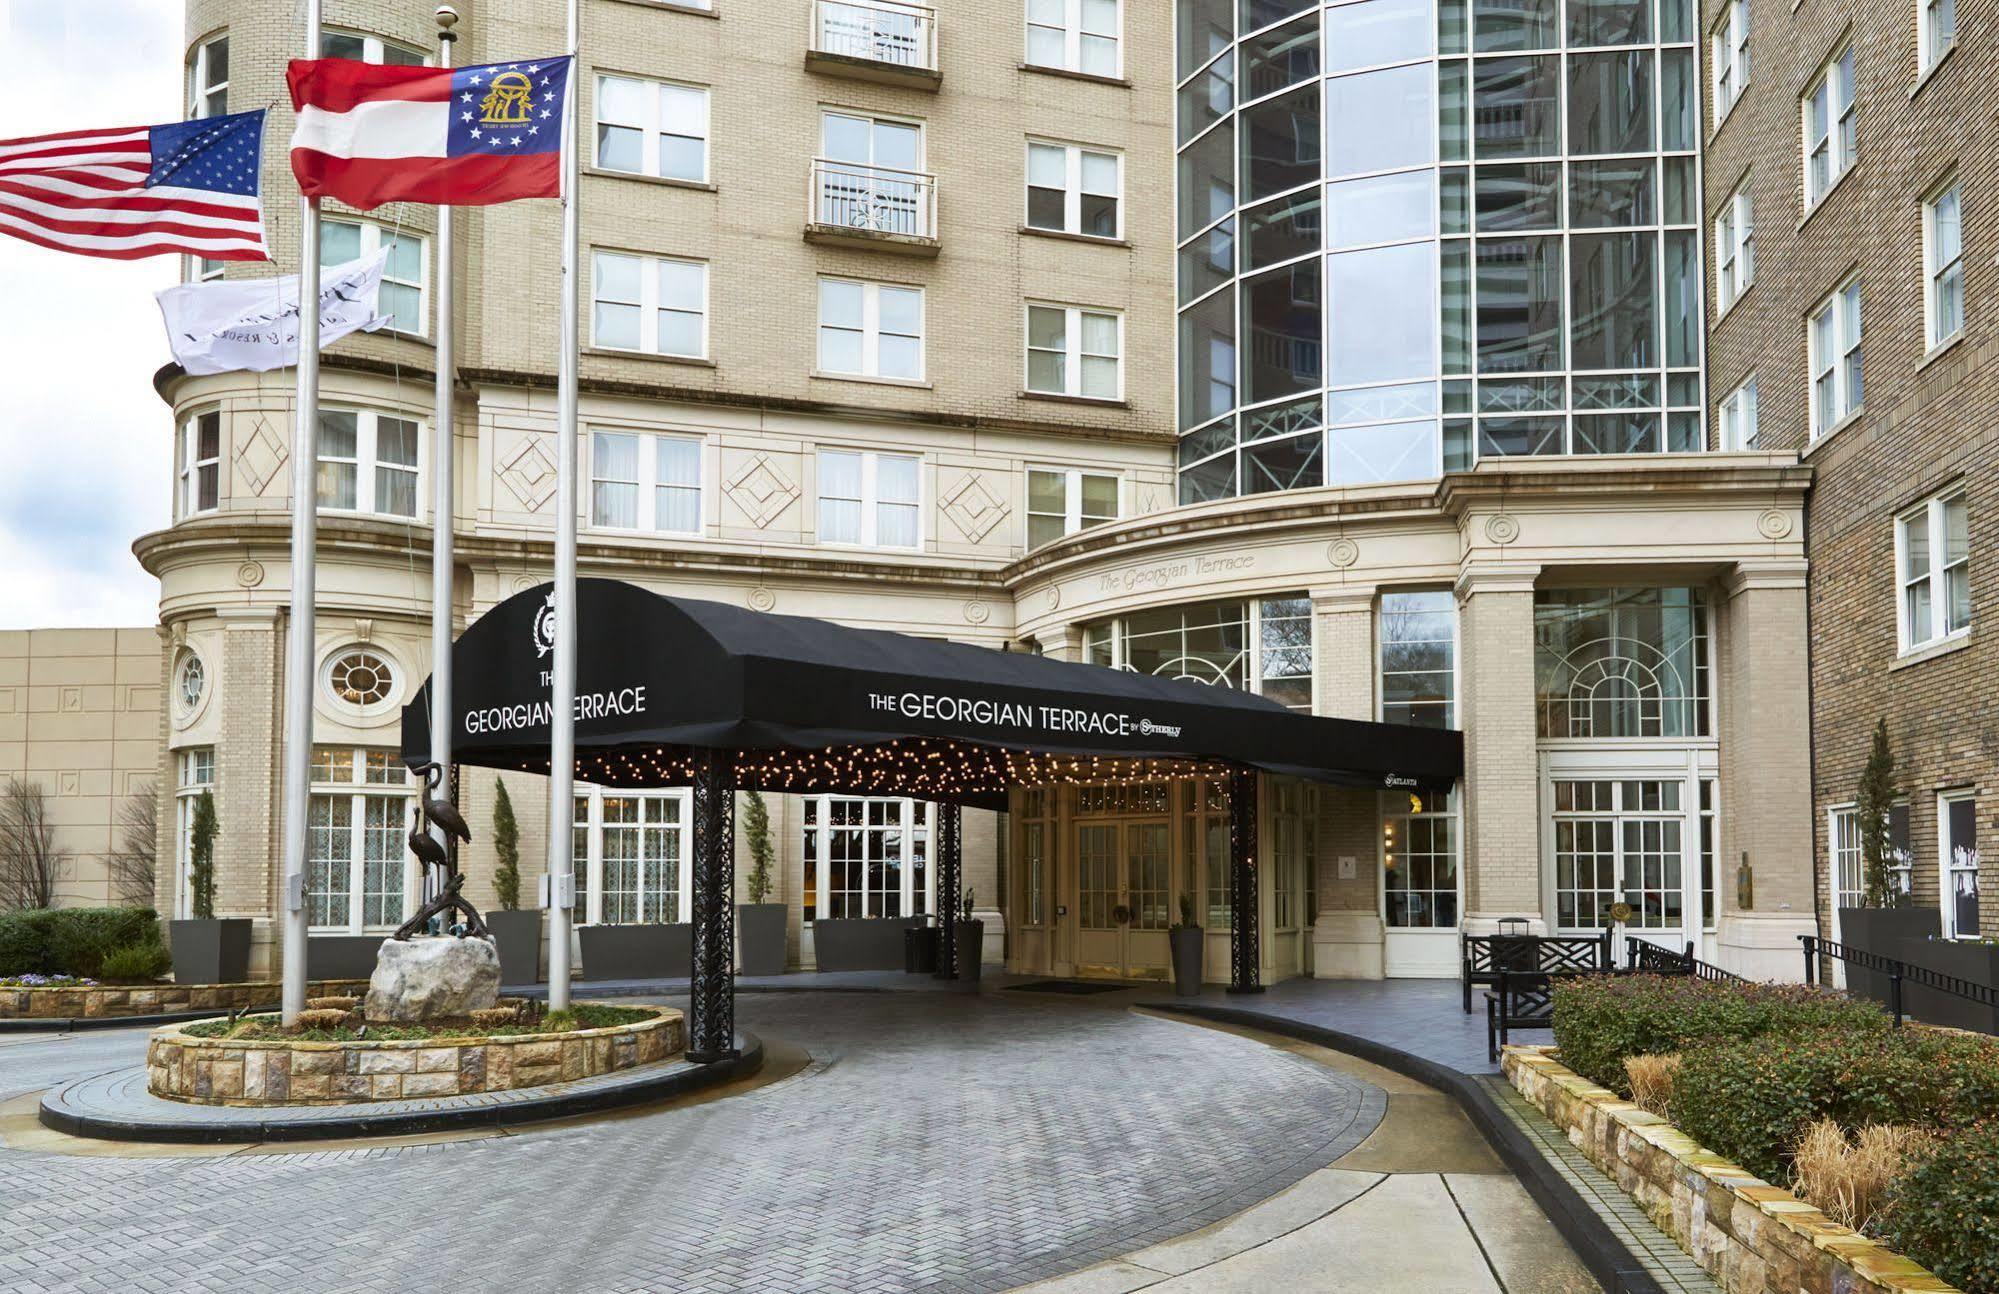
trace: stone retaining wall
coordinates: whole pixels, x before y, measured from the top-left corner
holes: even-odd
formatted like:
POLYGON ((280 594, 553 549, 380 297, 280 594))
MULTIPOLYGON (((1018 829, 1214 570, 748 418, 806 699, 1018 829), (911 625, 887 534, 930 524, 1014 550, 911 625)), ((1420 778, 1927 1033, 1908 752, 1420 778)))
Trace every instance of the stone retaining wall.
POLYGON ((231 1106, 330 1105, 499 1091, 565 1082, 666 1060, 685 1048, 682 1012, 658 1006, 655 1018, 625 1025, 560 1033, 385 1041, 321 1042, 190 1037, 179 1024, 154 1031, 148 1048, 148 1089, 157 1096, 194 1103, 231 1106))
POLYGON ((1667 1233, 1731 1294, 1943 1294, 1957 1289, 1916 1263, 1831 1220, 1814 1207, 1701 1146, 1671 1124, 1560 1065, 1551 1046, 1509 1046, 1501 1059, 1504 1075, 1667 1233))
MULTIPOLYGON (((272 1006, 280 1001, 283 987, 277 980, 207 985, 165 983, 118 986, 105 985, 31 988, 0 986, 0 1019, 69 1019, 159 1015, 208 1010, 226 1012, 245 1007, 272 1006)), ((310 981, 306 996, 363 996, 369 987, 366 979, 310 981)))

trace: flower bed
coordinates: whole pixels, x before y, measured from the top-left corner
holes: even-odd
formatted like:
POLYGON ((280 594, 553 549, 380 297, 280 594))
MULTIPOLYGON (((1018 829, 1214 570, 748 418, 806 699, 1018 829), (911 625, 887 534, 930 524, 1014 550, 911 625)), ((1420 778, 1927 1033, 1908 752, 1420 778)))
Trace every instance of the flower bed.
MULTIPOLYGON (((164 1015, 206 1010, 229 1011, 269 1005, 280 1000, 282 985, 275 981, 206 985, 182 985, 170 983, 111 985, 92 983, 44 986, 20 982, 0 984, 0 1019, 74 1019, 164 1015)), ((307 985, 309 997, 359 995, 367 991, 367 980, 318 980, 307 985)))
POLYGON ((251 1106, 346 1104, 510 1090, 571 1081, 667 1060, 684 1050, 683 1013, 664 1007, 636 1007, 645 1017, 629 1023, 548 1033, 527 1031, 416 1038, 309 1040, 304 1038, 202 1037, 207 1022, 156 1029, 148 1049, 148 1088, 154 1095, 199 1104, 251 1106))

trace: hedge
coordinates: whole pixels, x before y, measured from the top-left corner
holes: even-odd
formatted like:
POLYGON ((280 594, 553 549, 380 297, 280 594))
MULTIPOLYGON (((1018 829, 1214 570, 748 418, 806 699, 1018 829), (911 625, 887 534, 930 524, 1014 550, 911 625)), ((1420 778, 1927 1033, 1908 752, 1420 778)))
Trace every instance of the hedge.
POLYGON ((1988 1122, 1945 1136, 1928 1156, 1908 1166, 1891 1184, 1883 1206, 1867 1228, 1886 1245, 1925 1266, 1950 1283, 1968 1291, 1999 1291, 1999 1123, 1988 1122))
POLYGON ((1580 977, 1556 981, 1553 1032, 1564 1065, 1628 1099, 1631 1094, 1623 1061, 1629 1056, 1679 1053, 1716 1042, 1825 1029, 1866 1037, 1886 1033, 1891 1023, 1880 1007, 1799 985, 1713 983, 1688 976, 1621 975, 1580 977))
POLYGON ((0 914, 0 977, 33 973, 101 977, 104 957, 113 950, 137 945, 146 946, 162 943, 156 912, 148 907, 37 909, 0 914))

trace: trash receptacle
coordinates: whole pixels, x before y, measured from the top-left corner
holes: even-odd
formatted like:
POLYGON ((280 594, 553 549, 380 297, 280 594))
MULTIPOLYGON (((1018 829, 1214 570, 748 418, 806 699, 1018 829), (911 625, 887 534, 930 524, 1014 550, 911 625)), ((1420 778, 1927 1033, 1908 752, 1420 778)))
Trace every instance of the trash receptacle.
POLYGON ((939 929, 935 926, 926 924, 908 928, 905 932, 905 972, 912 974, 933 974, 937 966, 939 929))

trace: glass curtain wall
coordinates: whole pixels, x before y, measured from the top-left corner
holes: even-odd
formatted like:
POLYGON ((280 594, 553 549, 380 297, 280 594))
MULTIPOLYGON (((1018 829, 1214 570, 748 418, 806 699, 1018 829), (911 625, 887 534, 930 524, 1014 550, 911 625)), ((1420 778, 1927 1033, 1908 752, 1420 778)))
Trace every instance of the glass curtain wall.
POLYGON ((1177 0, 1180 502, 1187 503, 1281 489, 1427 479, 1487 456, 1700 449, 1697 97, 1691 0, 1247 0, 1177 0))

